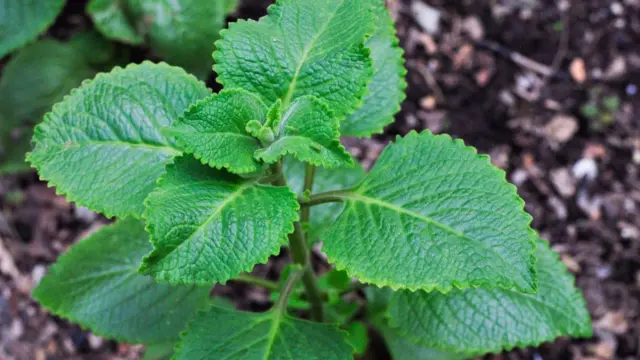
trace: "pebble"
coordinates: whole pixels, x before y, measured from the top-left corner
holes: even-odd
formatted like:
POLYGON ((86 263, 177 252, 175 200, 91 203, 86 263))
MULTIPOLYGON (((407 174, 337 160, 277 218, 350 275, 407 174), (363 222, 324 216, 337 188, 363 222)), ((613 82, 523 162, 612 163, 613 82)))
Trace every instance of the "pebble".
POLYGON ((439 10, 424 3, 420 1, 414 1, 411 7, 411 11, 413 14, 415 19, 422 29, 428 34, 433 35, 439 33, 440 29, 440 22, 441 14, 439 10))
POLYGON ((562 114, 559 114, 554 116, 550 122, 545 125, 544 131, 546 136, 560 143, 564 143, 570 140, 575 134, 578 130, 579 127, 577 119, 571 116, 562 114))
POLYGON ((617 16, 620 16, 624 14, 624 7, 618 2, 612 2, 610 6, 611 13, 617 16))
POLYGON ((598 168, 596 163, 593 159, 589 158, 583 158, 576 162, 572 169, 572 172, 575 179, 580 180, 586 179, 587 180, 592 181, 596 179, 598 174, 598 168))
POLYGON ((570 171, 566 168, 560 168, 558 169, 552 170, 550 174, 552 183, 560 195, 565 198, 571 197, 575 194, 576 190, 575 178, 571 176, 570 171))

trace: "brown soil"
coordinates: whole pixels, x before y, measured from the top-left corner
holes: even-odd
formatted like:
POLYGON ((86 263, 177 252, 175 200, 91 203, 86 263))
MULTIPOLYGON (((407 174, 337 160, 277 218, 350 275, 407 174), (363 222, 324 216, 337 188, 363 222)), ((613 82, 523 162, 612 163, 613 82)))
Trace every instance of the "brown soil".
MULTIPOLYGON (((347 140, 351 150, 370 165, 388 141, 413 129, 449 133, 491 155, 495 164, 508 172, 534 218, 534 227, 552 243, 584 292, 596 327, 593 340, 562 339, 537 349, 518 350, 489 359, 640 359, 640 142, 640 45, 640 0, 567 0, 563 1, 529 0, 456 1, 435 0, 425 1, 441 14, 440 29, 429 35, 411 10, 411 0, 389 0, 407 58, 409 88, 405 102, 395 124, 373 140, 347 140), (573 171, 575 166, 592 171, 592 180, 578 178, 573 171), (531 60, 544 66, 531 65, 531 60)), ((0 237, 0 294, 0 359, 137 359, 142 348, 119 344, 95 337, 73 325, 44 313, 29 297, 29 291, 61 251, 107 220, 70 205, 30 174, 0 178, 0 237)), ((48 34, 62 39, 91 23, 83 14, 84 1, 70 1, 62 16, 48 34)), ((265 308, 266 296, 262 291, 238 285, 216 288, 216 292, 234 299, 244 308, 265 308)), ((245 0, 233 18, 260 17, 271 0, 245 0)), ((258 271, 274 277, 278 267, 263 266, 258 271)), ((148 56, 145 50, 133 51, 137 60, 148 56)))

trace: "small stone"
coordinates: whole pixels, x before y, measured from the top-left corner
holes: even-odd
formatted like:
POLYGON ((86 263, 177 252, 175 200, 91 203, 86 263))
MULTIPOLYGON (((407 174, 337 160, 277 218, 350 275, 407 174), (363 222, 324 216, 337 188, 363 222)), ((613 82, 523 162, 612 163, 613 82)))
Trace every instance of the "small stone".
POLYGON ((529 176, 527 171, 523 169, 516 169, 511 175, 510 179, 513 184, 517 186, 521 186, 523 184, 528 180, 529 176))
POLYGON ((90 223, 94 221, 97 217, 97 213, 94 212, 85 207, 80 206, 76 206, 74 211, 77 218, 81 220, 86 223, 90 223))
POLYGON ((583 58, 575 58, 570 65, 570 73, 572 77, 577 83, 582 84, 586 81, 587 77, 586 68, 583 58))
POLYGON ((435 97, 430 95, 422 98, 420 102, 421 107, 426 110, 431 110, 435 108, 437 102, 435 97))
POLYGON ((598 168, 596 162, 591 158, 582 158, 573 166, 572 171, 574 178, 578 180, 586 179, 587 180, 592 181, 596 179, 598 174, 598 168))
POLYGON ((441 12, 437 9, 426 4, 420 1, 414 1, 411 7, 411 11, 414 16, 414 18, 423 30, 430 35, 434 35, 438 33, 440 29, 440 24, 441 12))
POLYGON ((581 269, 581 267, 579 263, 572 257, 568 255, 561 255, 561 260, 565 265, 569 271, 575 274, 576 274, 580 273, 581 269))
POLYGON ((89 334, 88 339, 89 344, 92 349, 97 349, 101 347, 104 343, 104 339, 93 334, 89 334))
POLYGON ((621 335, 626 333, 629 329, 629 325, 624 315, 621 312, 618 311, 614 312, 610 312, 606 313, 603 317, 593 324, 596 329, 600 329, 608 332, 621 335))
POLYGON ((556 215, 559 220, 566 220, 568 217, 568 212, 566 207, 562 200, 561 200, 557 197, 553 196, 549 198, 548 203, 553 209, 556 215))
POLYGON ((34 265, 31 276, 32 276, 32 280, 34 285, 37 285, 44 276, 46 273, 46 267, 43 265, 39 264, 35 266, 34 265))
POLYGON ((624 14, 624 7, 618 2, 612 2, 610 6, 610 9, 613 15, 618 16, 620 16, 624 14))
POLYGON ((576 191, 576 186, 575 179, 571 175, 570 171, 566 168, 559 168, 551 171, 550 175, 552 183, 554 187, 563 198, 568 198, 574 195, 576 191))
POLYGON ((480 20, 475 16, 469 16, 463 20, 462 25, 462 29, 474 40, 478 41, 483 39, 485 34, 484 32, 484 28, 480 20))
POLYGON ((570 140, 575 134, 578 130, 579 127, 578 122, 574 117, 567 115, 561 114, 554 116, 552 120, 545 126, 544 131, 547 136, 548 137, 560 143, 564 143, 570 140))

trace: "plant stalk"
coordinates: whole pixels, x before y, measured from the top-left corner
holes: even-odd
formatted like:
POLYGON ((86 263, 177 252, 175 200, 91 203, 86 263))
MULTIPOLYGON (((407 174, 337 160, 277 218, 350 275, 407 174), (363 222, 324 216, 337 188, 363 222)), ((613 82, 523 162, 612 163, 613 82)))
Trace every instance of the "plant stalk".
POLYGON ((265 288, 271 291, 279 291, 280 289, 279 285, 275 282, 260 278, 252 275, 246 274, 241 274, 232 280, 236 281, 265 288))
MULTIPOLYGON (((315 176, 316 171, 316 167, 307 163, 305 170, 305 177, 304 182, 303 193, 311 195, 312 194, 315 176)), ((303 224, 309 222, 310 216, 310 207, 304 206, 301 210, 301 221, 303 224)))
POLYGON ((331 191, 317 194, 310 197, 307 201, 301 200, 300 203, 303 209, 318 205, 329 203, 339 202, 343 202, 346 195, 353 191, 350 189, 342 189, 344 190, 331 191))
POLYGON ((279 297, 273 307, 282 314, 285 313, 288 306, 288 300, 292 293, 295 288, 295 284, 303 275, 304 270, 300 270, 291 272, 285 283, 279 291, 280 291, 279 297))

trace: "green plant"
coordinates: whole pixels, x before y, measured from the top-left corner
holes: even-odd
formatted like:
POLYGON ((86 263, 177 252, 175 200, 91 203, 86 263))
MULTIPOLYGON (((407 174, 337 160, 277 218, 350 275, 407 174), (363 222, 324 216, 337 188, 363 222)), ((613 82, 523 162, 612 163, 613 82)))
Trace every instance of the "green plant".
POLYGON ((34 151, 27 156, 42 177, 70 200, 120 220, 85 239, 60 258, 34 292, 34 297, 49 310, 109 338, 150 345, 148 359, 349 359, 367 348, 367 327, 379 330, 396 359, 462 358, 545 342, 560 336, 591 336, 591 324, 585 304, 570 275, 549 247, 530 227, 530 220, 515 189, 485 156, 446 135, 413 132, 389 145, 367 174, 339 143, 339 135, 370 136, 391 122, 404 96, 405 72, 392 21, 381 0, 279 0, 260 21, 239 21, 223 31, 214 55, 221 92, 212 95, 205 85, 179 68, 147 62, 98 75, 56 105, 34 132, 34 151), (239 312, 225 303, 209 301, 209 286, 230 281, 245 282, 271 290, 274 307, 265 313, 239 312), (294 264, 285 269, 278 283, 245 273, 288 246, 294 264), (320 238, 332 269, 318 278, 312 269, 309 246, 320 238), (307 312, 313 323, 293 315, 307 312))

